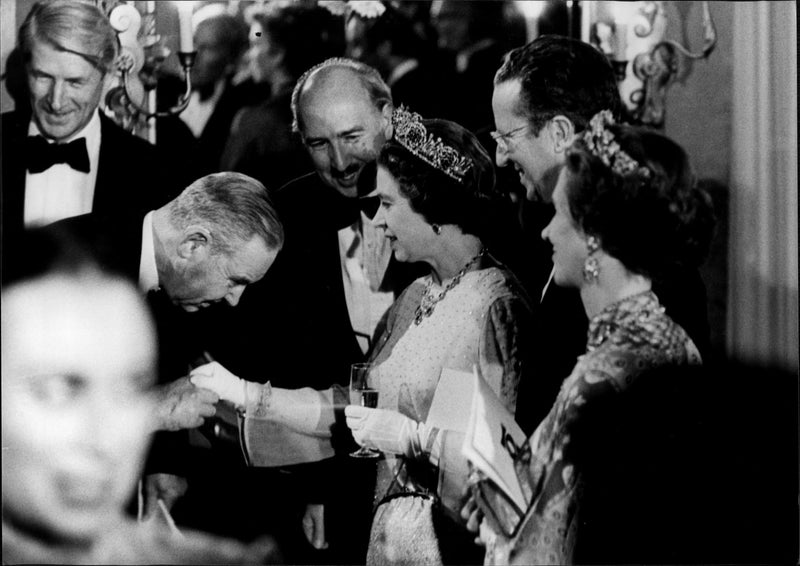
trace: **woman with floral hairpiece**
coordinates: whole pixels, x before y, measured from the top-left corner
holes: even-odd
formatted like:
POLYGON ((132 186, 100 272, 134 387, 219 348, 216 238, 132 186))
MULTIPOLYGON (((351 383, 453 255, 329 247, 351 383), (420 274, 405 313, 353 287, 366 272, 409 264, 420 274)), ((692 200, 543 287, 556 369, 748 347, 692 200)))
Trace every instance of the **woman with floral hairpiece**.
MULTIPOLYGON (((699 264, 707 251, 713 224, 709 196, 698 188, 686 154, 680 146, 663 135, 647 129, 614 124, 609 111, 596 114, 585 133, 570 150, 553 195, 556 214, 541 234, 554 245, 554 282, 559 285, 578 288, 589 320, 587 349, 563 384, 553 407, 525 445, 516 470, 530 505, 516 533, 491 522, 490 513, 480 526, 481 538, 487 545, 486 564, 568 564, 574 561, 580 540, 581 510, 584 495, 589 433, 602 424, 593 417, 644 372, 660 366, 700 363, 699 351, 683 329, 666 315, 651 287, 653 279, 683 264, 699 264)), ((464 516, 472 514, 470 527, 477 528, 476 504, 487 480, 475 476, 476 496, 462 511, 464 516)))
MULTIPOLYGON (((495 191, 492 159, 473 134, 457 124, 442 120, 423 120, 419 115, 400 108, 393 115, 394 136, 383 147, 378 158, 376 195, 380 206, 372 222, 384 232, 398 261, 426 263, 431 273, 413 282, 390 308, 378 329, 369 358, 380 372, 378 409, 349 405, 345 409, 346 421, 357 444, 381 450, 386 457, 377 463, 376 505, 367 557, 367 564, 457 564, 480 563, 484 555, 458 514, 469 469, 461 451, 464 435, 425 425, 442 370, 449 369, 472 373, 474 366, 510 411, 515 410, 517 387, 524 367, 523 356, 530 325, 530 305, 519 283, 486 246, 492 230, 489 211, 501 196, 495 191)), ((246 408, 245 431, 252 461, 258 465, 258 422, 280 421, 319 437, 329 434, 334 405, 347 405, 349 393, 338 388, 322 392, 307 390, 288 391, 239 380, 216 363, 193 370, 193 381, 246 408)), ((465 377, 464 387, 472 387, 471 378, 465 377)))

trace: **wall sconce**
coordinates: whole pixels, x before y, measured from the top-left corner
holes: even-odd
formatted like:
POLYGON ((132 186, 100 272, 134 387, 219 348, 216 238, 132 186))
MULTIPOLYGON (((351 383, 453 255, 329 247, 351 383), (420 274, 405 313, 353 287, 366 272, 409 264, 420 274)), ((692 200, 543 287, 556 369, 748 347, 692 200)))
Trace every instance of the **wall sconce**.
POLYGON ((184 91, 175 106, 163 111, 156 111, 155 91, 158 69, 171 52, 161 43, 161 38, 155 31, 155 15, 156 1, 146 1, 143 15, 135 6, 135 2, 119 3, 112 7, 108 15, 111 25, 117 33, 120 46, 120 52, 117 62, 120 84, 108 92, 105 105, 113 112, 118 123, 131 132, 140 127, 147 130, 146 138, 155 143, 155 129, 149 119, 179 114, 186 108, 189 102, 192 88, 190 72, 196 56, 193 46, 192 18, 193 2, 188 1, 176 2, 179 16, 180 28, 180 45, 178 56, 184 77, 184 91))
POLYGON ((681 57, 688 61, 706 59, 716 46, 717 34, 707 1, 700 2, 703 12, 703 46, 700 52, 693 52, 676 41, 665 39, 667 18, 663 1, 640 1, 636 2, 593 2, 592 13, 588 14, 591 22, 588 40, 606 55, 614 68, 623 101, 630 115, 629 121, 660 128, 664 125, 666 91, 679 75, 681 57))

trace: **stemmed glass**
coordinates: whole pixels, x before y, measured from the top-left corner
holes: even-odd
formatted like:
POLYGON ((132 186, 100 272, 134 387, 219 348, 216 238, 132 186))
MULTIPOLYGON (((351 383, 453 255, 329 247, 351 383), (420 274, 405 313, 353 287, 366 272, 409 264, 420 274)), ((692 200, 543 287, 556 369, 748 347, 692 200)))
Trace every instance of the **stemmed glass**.
MULTIPOLYGON (((373 408, 377 407, 379 393, 377 387, 377 371, 375 366, 370 363, 356 363, 351 365, 350 390, 350 400, 351 404, 359 404, 365 407, 373 408)), ((357 451, 350 453, 350 456, 360 458, 378 458, 381 454, 379 451, 362 446, 357 451)))

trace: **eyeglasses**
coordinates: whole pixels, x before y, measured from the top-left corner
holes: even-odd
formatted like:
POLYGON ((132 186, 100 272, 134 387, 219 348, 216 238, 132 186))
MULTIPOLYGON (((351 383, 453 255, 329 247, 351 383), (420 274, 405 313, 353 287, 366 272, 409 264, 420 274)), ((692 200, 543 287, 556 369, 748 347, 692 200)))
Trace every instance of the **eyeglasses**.
POLYGON ((504 151, 508 151, 508 142, 518 133, 528 128, 528 124, 513 129, 507 132, 495 131, 490 132, 490 135, 500 148, 504 151))

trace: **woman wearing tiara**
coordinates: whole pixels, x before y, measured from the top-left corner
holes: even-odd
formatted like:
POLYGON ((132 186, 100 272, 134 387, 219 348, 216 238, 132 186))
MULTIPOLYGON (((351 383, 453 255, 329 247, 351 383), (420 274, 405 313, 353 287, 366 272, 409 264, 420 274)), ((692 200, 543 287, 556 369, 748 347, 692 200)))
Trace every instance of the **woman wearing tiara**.
MULTIPOLYGON (((567 564, 592 558, 580 555, 581 534, 587 515, 581 512, 587 492, 589 465, 604 465, 589 461, 594 439, 604 423, 596 417, 644 372, 661 366, 700 363, 699 351, 683 329, 666 315, 651 287, 653 280, 682 264, 699 264, 707 252, 713 225, 709 196, 698 188, 685 151, 660 133, 632 126, 614 125, 610 112, 604 110, 593 118, 588 129, 570 150, 553 195, 556 214, 541 234, 554 246, 554 283, 578 288, 589 320, 587 349, 565 381, 550 412, 523 447, 517 463, 517 475, 530 504, 517 531, 492 520, 497 510, 484 507, 486 480, 476 477, 476 497, 462 510, 465 516, 472 514, 470 527, 477 528, 476 500, 487 518, 479 530, 487 547, 486 564, 567 564)), ((602 517, 602 510, 593 510, 595 516, 602 517)))
MULTIPOLYGON (((516 279, 495 258, 486 246, 488 210, 499 196, 495 190, 492 160, 473 134, 453 122, 425 119, 402 108, 395 110, 393 139, 385 144, 378 159, 377 194, 380 204, 373 223, 384 230, 398 261, 427 263, 431 274, 414 281, 394 303, 377 331, 370 357, 380 377, 378 407, 373 409, 352 405, 346 407, 347 424, 360 445, 381 450, 386 457, 377 463, 376 506, 367 558, 369 564, 414 563, 481 563, 484 554, 459 517, 460 502, 469 469, 460 451, 464 435, 425 425, 442 370, 451 369, 472 373, 474 366, 510 411, 515 410, 517 386, 524 367, 522 357, 531 317, 528 301, 516 279)), ((349 392, 338 389, 316 392, 309 390, 288 391, 254 383, 243 383, 216 363, 196 369, 192 381, 245 408, 245 430, 253 464, 258 465, 258 424, 277 420, 319 436, 329 434, 334 405, 347 405, 349 392)), ((464 387, 471 387, 472 380, 465 376, 464 387)))

